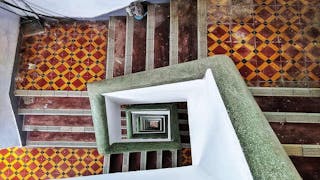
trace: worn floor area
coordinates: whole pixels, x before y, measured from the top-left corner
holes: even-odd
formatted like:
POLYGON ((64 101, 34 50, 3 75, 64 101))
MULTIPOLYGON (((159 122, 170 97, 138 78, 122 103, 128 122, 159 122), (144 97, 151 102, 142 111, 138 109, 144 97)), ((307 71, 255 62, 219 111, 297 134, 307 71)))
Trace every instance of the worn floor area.
MULTIPOLYGON (((207 0, 208 12, 207 16, 208 28, 208 56, 219 54, 225 54, 231 57, 245 80, 249 86, 320 87, 320 23, 319 2, 315 0, 254 0, 240 5, 231 5, 229 0, 207 0), (238 11, 240 7, 243 11, 238 11)), ((15 80, 17 90, 58 90, 85 91, 87 82, 97 81, 106 78, 106 66, 108 34, 108 22, 74 22, 76 23, 56 24, 46 28, 47 33, 22 39, 18 54, 20 59, 19 70, 15 80)), ((0 150, 0 179, 40 179, 70 177, 81 175, 89 175, 102 173, 102 158, 95 149, 47 148, 11 148, 0 150)), ((197 59, 197 22, 195 1, 187 0, 191 3, 180 4, 178 14, 179 19, 178 58, 179 63, 197 59)), ((155 8, 155 51, 154 68, 169 66, 169 41, 170 7, 167 5, 155 8)), ((319 109, 313 105, 319 102, 319 98, 299 98, 291 99, 280 97, 256 97, 257 102, 264 111, 305 112, 319 113, 319 109), (297 109, 299 105, 304 105, 302 109, 297 109)), ((113 77, 125 75, 125 65, 126 17, 117 17, 115 39, 113 77)), ((135 30, 131 72, 145 71, 146 35, 146 20, 135 24, 135 30)), ((87 109, 89 104, 86 100, 82 101, 76 98, 48 98, 36 97, 33 104, 27 104, 20 102, 21 107, 28 109, 39 108, 50 108, 55 109, 74 108, 87 109)), ((38 125, 43 122, 41 118, 48 120, 44 125, 67 125, 75 123, 85 126, 92 126, 91 117, 73 118, 61 117, 55 118, 27 116, 26 123, 38 125), (69 124, 62 120, 68 119, 69 124)), ((319 177, 319 160, 315 158, 297 157, 290 157, 300 172, 305 172, 304 177, 311 179, 319 177)), ((300 137, 292 133, 294 129, 302 135, 312 129, 315 133, 318 127, 307 125, 305 130, 298 131, 295 124, 286 127, 282 124, 274 123, 272 125, 278 135, 283 137, 281 141, 290 140, 295 143, 300 141, 300 137)), ((191 164, 191 148, 181 149, 180 166, 191 164)), ((68 136, 54 132, 50 139, 69 137, 93 139, 93 134, 68 136)), ((31 134, 33 139, 41 139, 46 133, 42 132, 31 134)), ((319 138, 312 137, 309 143, 319 144, 319 138)), ((189 136, 183 136, 181 141, 190 142, 189 136)))
POLYGON ((320 87, 320 21, 319 6, 319 2, 310 0, 254 0, 253 3, 246 4, 238 8, 251 9, 251 13, 244 16, 240 16, 234 12, 237 7, 236 5, 230 5, 228 1, 223 1, 211 0, 208 4, 208 55, 211 56, 217 54, 226 54, 232 58, 244 79, 246 80, 249 86, 264 86, 305 87, 320 87))
POLYGON ((103 79, 105 78, 107 35, 107 23, 89 23, 77 22, 70 24, 54 24, 46 28, 46 34, 31 36, 22 39, 19 55, 20 59, 19 72, 16 78, 17 89, 30 90, 79 90, 81 91, 86 90, 86 83, 103 79))
MULTIPOLYGON (((86 176, 90 175, 101 174, 103 169, 103 156, 98 154, 97 149, 65 148, 9 148, 0 150, 0 179, 2 180, 8 179, 13 180, 24 179, 28 180, 47 179, 56 179, 79 176, 86 176)), ((180 166, 191 165, 191 154, 190 149, 182 149, 179 164, 180 166)))

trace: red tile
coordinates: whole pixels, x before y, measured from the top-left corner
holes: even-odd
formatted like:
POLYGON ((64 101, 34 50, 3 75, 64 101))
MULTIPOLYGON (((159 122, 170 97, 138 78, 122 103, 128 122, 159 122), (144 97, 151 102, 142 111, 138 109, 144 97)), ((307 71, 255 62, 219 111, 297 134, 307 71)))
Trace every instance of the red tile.
POLYGON ((76 79, 76 80, 72 82, 72 85, 76 87, 77 88, 81 87, 83 84, 80 80, 76 79))
POLYGON ((97 59, 99 59, 103 57, 103 54, 99 51, 96 52, 92 55, 97 59))

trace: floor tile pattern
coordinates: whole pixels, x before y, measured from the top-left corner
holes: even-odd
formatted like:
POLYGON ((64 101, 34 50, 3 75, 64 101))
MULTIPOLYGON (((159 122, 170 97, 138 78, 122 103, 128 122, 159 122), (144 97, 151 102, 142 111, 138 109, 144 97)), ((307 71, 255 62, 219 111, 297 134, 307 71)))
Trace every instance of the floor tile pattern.
POLYGON ((103 164, 103 156, 99 155, 96 149, 80 149, 58 148, 35 148, 31 149, 25 148, 10 148, 6 149, 0 149, 0 179, 11 179, 9 180, 18 179, 36 180, 39 179, 51 179, 72 177, 79 176, 84 176, 98 174, 102 174, 103 164))
POLYGON ((250 11, 246 16, 242 16, 235 15, 237 6, 229 4, 229 1, 219 0, 208 0, 208 56, 219 54, 225 54, 231 57, 245 80, 249 86, 271 86, 320 87, 320 14, 317 10, 320 5, 314 1, 298 0, 254 0, 241 7, 250 11))
POLYGON ((27 37, 22 39, 22 43, 19 54, 20 56, 20 68, 16 80, 17 89, 32 90, 86 90, 86 83, 106 78, 105 77, 106 55, 106 50, 107 24, 96 22, 94 23, 79 22, 71 24, 54 24, 49 27, 46 27, 46 31, 44 34, 27 37))
POLYGON ((192 148, 183 148, 182 150, 181 148, 180 155, 180 161, 179 159, 180 166, 185 166, 192 165, 191 149, 192 148))

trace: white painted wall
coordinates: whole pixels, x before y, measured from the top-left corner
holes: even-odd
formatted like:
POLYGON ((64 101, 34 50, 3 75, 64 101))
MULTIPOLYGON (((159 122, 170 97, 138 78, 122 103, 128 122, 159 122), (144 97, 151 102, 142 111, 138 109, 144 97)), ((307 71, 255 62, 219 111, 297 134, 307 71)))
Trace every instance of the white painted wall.
MULTIPOLYGON (((91 18, 117 10, 127 6, 134 0, 25 0, 36 12, 48 15, 63 16, 74 17, 91 18), (39 7, 49 10, 44 12, 38 10, 39 7), (52 11, 59 14, 54 14, 50 11, 52 11)), ((19 0, 6 0, 6 1, 24 8, 27 9, 24 3, 19 0)), ((170 2, 169 0, 149 0, 156 3, 170 2)), ((26 14, 17 9, 18 13, 24 16, 26 14)))
MULTIPOLYGON (((144 88, 121 91, 104 94, 106 98, 116 103, 110 105, 114 105, 119 106, 119 104, 138 104, 159 103, 187 101, 188 105, 188 111, 190 135, 190 139, 192 151, 192 166, 188 168, 174 168, 155 170, 151 172, 145 171, 140 171, 129 173, 117 173, 117 174, 86 177, 86 179, 91 179, 104 178, 122 180, 132 177, 139 177, 141 180, 150 178, 150 174, 153 174, 153 179, 194 179, 249 180, 253 179, 242 149, 224 104, 213 76, 210 68, 206 73, 203 79, 163 85, 144 88)), ((110 114, 111 107, 106 109, 110 114)))
POLYGON ((0 100, 0 148, 8 147, 13 146, 21 146, 20 136, 18 131, 14 113, 13 112, 9 95, 13 67, 15 59, 16 48, 18 39, 19 31, 19 17, 0 9, 0 93, 1 91, 0 100))

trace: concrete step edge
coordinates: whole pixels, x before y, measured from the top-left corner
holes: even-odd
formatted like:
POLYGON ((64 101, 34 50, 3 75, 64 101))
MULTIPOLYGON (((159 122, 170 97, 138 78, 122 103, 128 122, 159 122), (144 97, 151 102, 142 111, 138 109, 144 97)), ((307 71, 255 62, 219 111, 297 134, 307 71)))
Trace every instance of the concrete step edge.
POLYGON ((25 131, 32 131, 49 132, 79 132, 90 133, 94 133, 94 127, 86 126, 53 126, 35 125, 25 125, 24 123, 22 130, 25 131))
POLYGON ((27 140, 26 142, 26 146, 29 147, 67 147, 84 148, 96 148, 96 142, 90 142, 72 141, 33 141, 27 140))
POLYGON ((283 144, 283 146, 289 156, 293 156, 310 157, 320 157, 320 145, 304 144, 283 144))

